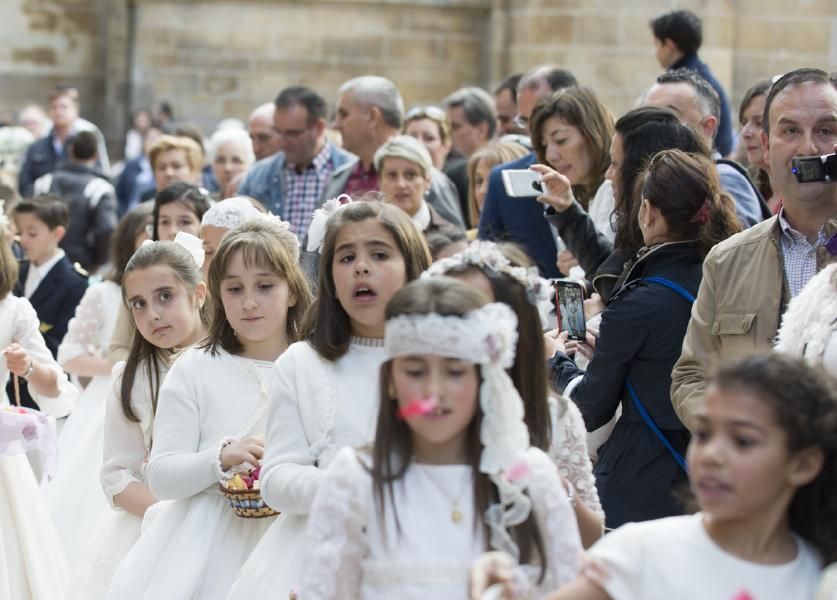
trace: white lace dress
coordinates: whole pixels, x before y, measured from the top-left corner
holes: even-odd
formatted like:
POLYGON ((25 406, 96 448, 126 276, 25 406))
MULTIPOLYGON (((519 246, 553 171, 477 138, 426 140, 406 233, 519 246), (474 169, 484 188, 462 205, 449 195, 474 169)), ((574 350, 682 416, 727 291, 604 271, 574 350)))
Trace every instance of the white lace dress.
POLYGON ((123 560, 113 578, 106 598, 116 600, 149 599, 224 599, 239 569, 274 518, 248 519, 236 516, 219 490, 220 467, 218 462, 219 444, 227 435, 239 438, 263 433, 273 363, 246 359, 223 352, 216 356, 195 347, 179 355, 161 387, 153 434, 154 441, 146 471, 146 481, 156 497, 173 501, 156 510, 150 523, 144 524, 142 534, 123 560))
MULTIPOLYGON (((318 494, 309 519, 302 573, 298 588, 299 600, 346 598, 369 600, 400 599, 464 600, 467 596, 468 572, 471 562, 487 549, 480 518, 475 521, 471 468, 466 465, 411 465, 393 488, 398 523, 388 500, 383 520, 374 495, 371 476, 354 451, 348 448, 341 451, 332 464, 318 494), (458 523, 451 519, 452 501, 458 494, 463 499, 457 504, 463 517, 458 523)), ((530 565, 520 567, 531 586, 531 597, 540 597, 574 579, 582 549, 575 517, 554 464, 544 453, 532 447, 523 458, 528 466, 528 493, 533 501, 533 510, 544 539, 547 562, 544 579, 539 584, 540 566, 530 565)))
MULTIPOLYGON (((125 363, 120 361, 113 367, 111 384, 105 400, 105 419, 103 437, 102 462, 96 488, 105 500, 95 526, 88 534, 88 544, 73 574, 67 596, 68 600, 100 600, 105 597, 113 575, 121 561, 139 537, 142 519, 113 505, 113 498, 134 482, 144 483, 144 472, 150 446, 154 418, 151 389, 148 383, 148 373, 144 363, 138 367, 131 393, 131 406, 139 422, 133 422, 126 417, 121 404, 120 393, 125 363)), ((146 511, 146 520, 150 520, 151 516, 160 506, 154 505, 146 511)), ((165 378, 168 368, 163 364, 160 375, 161 379, 165 378)))
MULTIPOLYGON (((69 572, 64 555, 35 477, 25 454, 16 454, 7 456, 0 455, 0 600, 51 600, 61 598, 69 577, 69 572)), ((21 345, 33 360, 53 368, 59 375, 59 396, 52 399, 32 394, 46 414, 62 416, 67 414, 72 407, 77 391, 67 380, 46 346, 39 330, 39 321, 34 310, 27 299, 15 297, 10 294, 0 301, 0 350, 15 342, 21 345)), ((5 393, 5 383, 10 376, 4 355, 0 355, 0 380, 3 384, 0 399, 0 407, 8 403, 5 393)))
POLYGON ((293 344, 276 362, 273 392, 267 430, 264 466, 262 472, 262 495, 271 506, 283 513, 270 528, 237 576, 228 596, 229 600, 268 600, 285 599, 298 580, 301 565, 305 523, 320 484, 326 476, 325 471, 341 447, 357 447, 370 443, 374 438, 379 402, 378 376, 385 354, 382 341, 354 338, 346 355, 334 362, 324 360, 306 341, 293 344))
POLYGON ((549 396, 550 417, 552 422, 552 439, 548 454, 557 466, 561 475, 571 483, 577 495, 577 501, 581 502, 604 521, 605 517, 601 504, 592 469, 592 464, 588 452, 586 438, 587 434, 583 418, 577 406, 564 396, 549 396))
MULTIPOLYGON (((47 505, 67 556, 70 567, 74 568, 89 545, 90 534, 108 503, 99 485, 106 400, 112 381, 110 375, 94 376, 81 393, 72 414, 68 418, 59 437, 60 464, 57 475, 46 489, 47 505)), ((114 282, 107 281, 90 286, 77 307, 74 318, 70 321, 67 333, 59 347, 57 359, 62 366, 72 359, 87 355, 105 357, 121 301, 121 288, 114 282)))

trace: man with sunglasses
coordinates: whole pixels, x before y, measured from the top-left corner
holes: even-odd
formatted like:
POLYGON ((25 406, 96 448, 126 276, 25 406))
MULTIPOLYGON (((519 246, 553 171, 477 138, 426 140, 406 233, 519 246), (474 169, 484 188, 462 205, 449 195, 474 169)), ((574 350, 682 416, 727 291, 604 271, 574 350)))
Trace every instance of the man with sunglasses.
POLYGON ((297 236, 304 237, 314 212, 325 200, 342 192, 356 159, 353 155, 337 147, 328 140, 325 132, 326 128, 327 106, 325 100, 313 90, 306 87, 296 86, 283 89, 274 103, 273 126, 281 152, 257 162, 249 172, 239 188, 239 194, 251 196, 262 202, 270 211, 289 223, 291 229, 297 236))

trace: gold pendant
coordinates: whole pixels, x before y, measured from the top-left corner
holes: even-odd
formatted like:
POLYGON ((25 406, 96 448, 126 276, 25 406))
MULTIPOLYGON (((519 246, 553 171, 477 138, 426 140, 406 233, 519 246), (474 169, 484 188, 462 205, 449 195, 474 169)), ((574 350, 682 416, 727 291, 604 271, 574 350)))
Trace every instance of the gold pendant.
POLYGON ((454 508, 451 515, 452 521, 455 523, 459 523, 462 519, 462 514, 459 510, 458 508, 454 508))

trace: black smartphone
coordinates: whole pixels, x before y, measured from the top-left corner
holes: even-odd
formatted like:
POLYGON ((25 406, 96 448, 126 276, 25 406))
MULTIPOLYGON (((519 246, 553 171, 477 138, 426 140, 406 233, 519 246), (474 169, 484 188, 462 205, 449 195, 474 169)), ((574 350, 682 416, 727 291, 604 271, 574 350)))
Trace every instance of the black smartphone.
POLYGON ((586 328, 583 303, 585 295, 585 285, 581 281, 566 278, 553 280, 556 292, 555 296, 556 314, 560 331, 568 331, 568 339, 580 341, 586 341, 586 328))

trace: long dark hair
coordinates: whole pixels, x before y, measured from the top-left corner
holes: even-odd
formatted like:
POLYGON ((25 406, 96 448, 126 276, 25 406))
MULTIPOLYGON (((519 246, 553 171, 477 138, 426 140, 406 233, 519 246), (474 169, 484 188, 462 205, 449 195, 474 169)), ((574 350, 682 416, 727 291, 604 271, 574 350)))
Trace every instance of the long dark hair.
POLYGON ((543 164, 550 164, 546 161, 545 150, 546 145, 542 131, 544 124, 549 118, 556 117, 577 128, 586 143, 592 166, 591 183, 572 185, 573 195, 586 209, 602 182, 610 162, 609 150, 614 128, 613 118, 608 110, 595 93, 589 88, 570 87, 562 89, 538 102, 533 110, 530 127, 532 145, 539 161, 543 164))
POLYGON ((289 344, 299 340, 302 319, 312 300, 308 282, 299 265, 299 253, 298 242, 292 233, 268 219, 256 219, 243 224, 224 236, 211 263, 208 277, 211 316, 211 325, 205 346, 214 356, 221 348, 232 354, 242 354, 244 347, 227 319, 221 299, 221 286, 229 265, 236 253, 241 252, 245 267, 259 265, 287 282, 290 295, 296 298, 296 303, 288 308, 286 327, 287 340, 289 344))
POLYGON ((151 221, 152 216, 153 202, 143 202, 136 206, 121 219, 112 237, 111 252, 112 269, 108 274, 106 279, 120 285, 127 265, 136 250, 135 243, 137 238, 151 221))
MULTIPOLYGON (((146 340, 139 332, 131 316, 133 328, 133 339, 129 355, 121 378, 120 399, 123 412, 127 419, 133 422, 140 422, 131 405, 131 393, 138 369, 143 364, 148 377, 147 381, 151 394, 153 410, 156 414, 157 398, 161 381, 162 367, 169 363, 174 353, 174 349, 161 349, 146 340)), ((126 276, 131 272, 148 268, 157 265, 164 265, 169 267, 178 279, 192 294, 201 282, 200 270, 188 251, 176 243, 168 241, 162 241, 151 244, 146 244, 140 247, 129 261, 124 272, 126 276)), ((123 276, 122 296, 123 302, 132 316, 132 312, 128 306, 123 276)))
MULTIPOLYGON (((412 430, 397 414, 397 401, 388 394, 392 373, 392 362, 388 361, 382 365, 380 373, 380 404, 375 441, 372 452, 373 460, 371 472, 379 517, 383 520, 388 496, 397 524, 398 520, 394 499, 393 484, 403 477, 413 458, 413 445, 412 430)), ((386 315, 387 320, 400 315, 420 315, 432 313, 449 316, 463 316, 487 303, 485 296, 471 286, 450 277, 436 277, 411 282, 394 295, 387 306, 386 315)), ((475 517, 482 516, 491 504, 498 501, 498 492, 488 476, 478 469, 483 446, 479 438, 482 412, 479 408, 466 431, 466 451, 473 476, 475 511, 475 517)), ((547 565, 545 546, 534 513, 530 513, 526 521, 509 531, 521 551, 520 560, 524 563, 540 562, 542 579, 547 565)))
MULTIPOLYGON (((720 184, 714 164, 709 158, 695 154, 688 154, 678 150, 664 150, 655 155, 637 179, 637 197, 643 198, 660 210, 667 224, 669 235, 677 241, 699 240, 704 258, 713 246, 741 230, 741 226, 736 216, 732 198, 720 189, 720 184)), ((637 221, 639 209, 638 203, 633 218, 637 221)))
POLYGON ((810 448, 818 448, 824 453, 824 463, 818 476, 809 483, 799 488, 790 503, 788 514, 791 529, 815 546, 822 555, 826 564, 837 560, 837 529, 833 525, 837 520, 837 496, 833 493, 837 486, 837 381, 820 367, 814 368, 801 359, 776 353, 750 357, 720 370, 713 383, 721 390, 748 392, 770 406, 780 427, 786 433, 788 453, 793 453, 810 448))
MULTIPOLYGON (((514 363, 508 372, 523 401, 525 410, 525 422, 529 431, 531 445, 546 452, 550 448, 552 431, 548 399, 548 381, 544 357, 544 345, 540 315, 537 309, 531 302, 523 285, 507 274, 494 271, 489 265, 466 265, 445 272, 452 276, 473 272, 482 273, 489 282, 495 301, 508 305, 518 317, 518 342, 514 363)), ((532 262, 523 249, 513 243, 500 243, 495 247, 513 266, 527 268, 532 267, 532 262)))
POLYGON ((204 213, 210 208, 209 198, 205 191, 194 185, 183 182, 175 182, 157 193, 154 201, 153 214, 153 240, 159 240, 158 224, 160 207, 175 202, 179 203, 193 212, 200 224, 204 213))
POLYGON ((682 124, 676 114, 669 109, 656 107, 641 107, 630 111, 618 119, 615 125, 616 134, 620 136, 623 149, 623 161, 621 167, 621 176, 612 182, 617 189, 618 202, 614 208, 615 230, 614 247, 626 258, 633 257, 644 244, 643 238, 635 216, 638 209, 640 199, 635 194, 637 178, 653 156, 663 150, 674 148, 707 157, 711 156, 711 150, 698 133, 686 125, 682 124))
POLYGON ((348 351, 351 335, 350 319, 337 298, 333 275, 333 263, 337 237, 343 226, 349 223, 357 223, 370 219, 376 220, 392 235, 405 263, 407 282, 415 279, 431 264, 431 256, 424 237, 405 212, 394 206, 382 202, 358 201, 344 206, 328 220, 322 245, 316 298, 305 316, 301 334, 323 358, 333 361, 341 357, 348 351))

